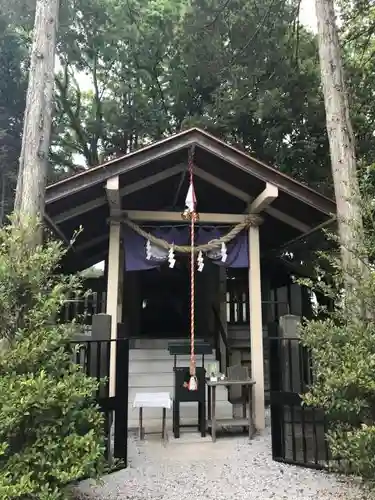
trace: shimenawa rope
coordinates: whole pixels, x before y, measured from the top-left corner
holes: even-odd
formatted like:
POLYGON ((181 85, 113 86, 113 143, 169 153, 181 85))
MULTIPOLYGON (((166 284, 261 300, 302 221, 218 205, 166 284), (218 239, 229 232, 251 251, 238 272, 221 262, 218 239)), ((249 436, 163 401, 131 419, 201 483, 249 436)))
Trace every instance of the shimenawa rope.
MULTIPOLYGON (((252 215, 244 216, 244 221, 234 226, 228 233, 217 239, 214 239, 205 244, 199 245, 193 247, 194 253, 199 253, 199 251, 206 252, 213 250, 221 246, 222 242, 226 244, 232 240, 244 229, 252 225, 259 224, 261 220, 260 216, 252 215)), ((129 219, 124 218, 122 222, 125 224, 138 234, 155 245, 166 250, 173 248, 176 253, 191 253, 191 245, 177 245, 169 243, 163 239, 156 237, 144 230, 138 225, 129 219)))

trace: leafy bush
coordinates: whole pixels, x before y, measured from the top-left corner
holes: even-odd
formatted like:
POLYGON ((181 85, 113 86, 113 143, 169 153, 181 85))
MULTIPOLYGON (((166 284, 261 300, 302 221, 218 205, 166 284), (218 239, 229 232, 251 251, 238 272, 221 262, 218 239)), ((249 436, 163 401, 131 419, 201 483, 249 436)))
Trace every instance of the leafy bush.
POLYGON ((30 232, 35 229, 35 224, 23 229, 12 224, 0 230, 0 400, 0 496, 1 500, 20 499, 56 500, 69 497, 65 486, 84 476, 95 476, 103 469, 103 422, 94 400, 97 383, 85 375, 72 360, 72 350, 68 344, 74 330, 74 325, 59 324, 56 320, 69 292, 80 290, 80 282, 77 277, 58 274, 58 265, 65 252, 58 242, 52 240, 36 248, 30 248, 27 243, 30 232))
POLYGON ((327 438, 334 459, 340 459, 342 465, 352 472, 367 478, 373 479, 375 475, 375 298, 375 234, 373 218, 373 196, 369 197, 365 194, 363 204, 364 234, 358 231, 358 236, 348 250, 352 257, 352 265, 344 270, 341 263, 339 242, 334 236, 328 235, 332 242, 332 251, 327 254, 319 254, 320 264, 317 269, 317 276, 312 280, 304 280, 304 284, 328 298, 335 304, 333 310, 321 309, 319 315, 311 321, 305 321, 302 330, 302 338, 305 345, 311 349, 313 362, 314 382, 309 392, 304 398, 306 404, 324 409, 329 423, 327 438))

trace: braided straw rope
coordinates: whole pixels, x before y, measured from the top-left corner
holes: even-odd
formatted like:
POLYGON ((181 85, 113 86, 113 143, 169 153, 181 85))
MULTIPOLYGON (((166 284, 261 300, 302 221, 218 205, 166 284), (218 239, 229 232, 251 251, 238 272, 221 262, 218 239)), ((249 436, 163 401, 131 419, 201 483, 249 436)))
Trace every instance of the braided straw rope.
MULTIPOLYGON (((232 240, 244 229, 252 225, 259 225, 261 221, 260 217, 256 215, 244 215, 244 221, 234 226, 228 233, 217 239, 214 239, 205 244, 193 246, 194 253, 211 251, 221 246, 222 242, 226 244, 232 240)), ((170 250, 173 246, 175 252, 190 254, 193 248, 189 245, 176 245, 169 243, 163 239, 156 237, 144 230, 138 225, 129 219, 124 218, 122 222, 125 224, 138 234, 155 245, 166 250, 170 250)))

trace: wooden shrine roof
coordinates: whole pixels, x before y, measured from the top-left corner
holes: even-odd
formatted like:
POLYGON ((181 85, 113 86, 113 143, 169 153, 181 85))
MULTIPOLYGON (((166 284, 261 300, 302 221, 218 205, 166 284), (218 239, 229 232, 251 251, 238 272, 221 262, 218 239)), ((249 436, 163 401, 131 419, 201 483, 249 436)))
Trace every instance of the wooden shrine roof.
POLYGON ((108 251, 108 221, 109 211, 105 189, 107 179, 119 175, 123 210, 182 211, 188 186, 187 163, 189 147, 195 145, 195 187, 199 212, 226 213, 244 213, 248 203, 247 198, 253 199, 263 190, 267 182, 279 187, 279 195, 266 213, 262 213, 264 220, 260 233, 261 241, 261 251, 279 247, 326 223, 334 216, 336 208, 333 201, 272 167, 231 146, 202 130, 193 128, 172 136, 48 186, 46 193, 46 219, 60 237, 68 241, 79 227, 84 228, 66 259, 66 268, 72 271, 85 268, 103 259, 108 251))

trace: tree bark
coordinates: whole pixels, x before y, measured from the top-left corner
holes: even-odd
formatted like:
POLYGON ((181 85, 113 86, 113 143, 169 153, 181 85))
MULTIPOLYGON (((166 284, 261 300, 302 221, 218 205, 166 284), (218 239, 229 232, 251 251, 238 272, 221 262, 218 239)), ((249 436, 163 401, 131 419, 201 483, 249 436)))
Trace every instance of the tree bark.
MULTIPOLYGON (((53 99, 55 50, 59 8, 59 0, 37 0, 30 64, 29 79, 25 111, 21 151, 14 209, 18 220, 37 219, 43 216, 44 210, 48 157, 50 142, 53 99)), ((41 233, 41 228, 40 232, 35 241, 40 243, 41 233)))
POLYGON ((341 244, 341 252, 344 269, 358 269, 362 267, 352 250, 354 242, 358 242, 362 234, 362 219, 360 205, 359 183, 357 178, 354 136, 349 113, 349 106, 342 63, 334 5, 334 0, 315 0, 318 30, 319 52, 322 84, 325 104, 327 130, 330 148, 332 172, 337 209, 339 236, 341 244))

